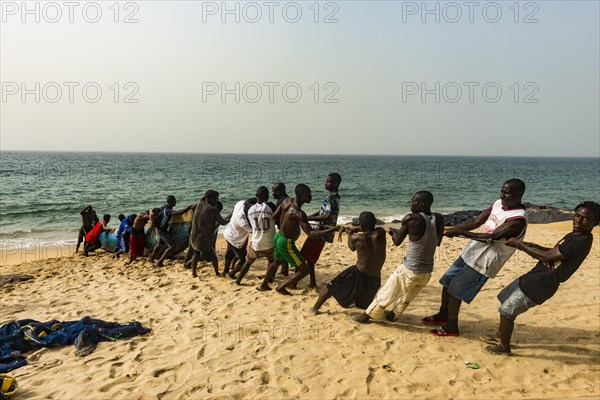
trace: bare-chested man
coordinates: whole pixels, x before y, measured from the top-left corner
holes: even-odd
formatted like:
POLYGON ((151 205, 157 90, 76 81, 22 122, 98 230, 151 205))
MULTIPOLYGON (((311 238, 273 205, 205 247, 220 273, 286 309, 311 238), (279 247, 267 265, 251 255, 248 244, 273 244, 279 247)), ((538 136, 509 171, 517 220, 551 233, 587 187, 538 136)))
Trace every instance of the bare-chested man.
POLYGON ((80 246, 82 242, 84 242, 85 237, 99 221, 99 219, 96 213, 93 209, 92 205, 88 205, 79 213, 82 217, 82 225, 79 231, 78 238, 75 251, 77 253, 80 246))
POLYGON ((301 210, 302 205, 308 203, 312 200, 312 194, 310 188, 304 184, 298 184, 295 189, 296 199, 288 198, 283 202, 273 215, 273 220, 280 220, 280 231, 275 234, 274 241, 274 254, 275 262, 270 265, 263 282, 257 289, 263 291, 271 289, 268 284, 275 275, 279 266, 286 262, 291 266, 296 268, 296 272, 291 276, 279 285, 276 289, 280 294, 292 295, 286 288, 295 284, 309 273, 305 259, 295 245, 295 242, 303 231, 312 239, 323 237, 338 230, 338 227, 333 227, 319 231, 313 231, 308 221, 306 213, 301 210))
POLYGON ((215 228, 219 225, 226 225, 229 221, 229 216, 226 220, 221 216, 217 206, 219 193, 213 190, 208 190, 203 198, 195 205, 190 235, 190 246, 193 253, 191 262, 192 270, 192 276, 197 278, 197 265, 199 261, 211 262, 216 276, 221 276, 218 270, 218 260, 214 249, 217 232, 215 228))
POLYGON ((332 295, 342 307, 347 308, 354 304, 357 308, 366 309, 373 299, 380 286, 381 270, 386 258, 386 234, 383 228, 375 226, 377 219, 373 213, 366 211, 359 215, 360 228, 345 228, 348 235, 348 247, 353 251, 357 251, 357 261, 355 265, 346 269, 330 282, 321 292, 314 306, 308 310, 316 315, 321 307, 332 295), (365 233, 358 233, 360 231, 365 233))

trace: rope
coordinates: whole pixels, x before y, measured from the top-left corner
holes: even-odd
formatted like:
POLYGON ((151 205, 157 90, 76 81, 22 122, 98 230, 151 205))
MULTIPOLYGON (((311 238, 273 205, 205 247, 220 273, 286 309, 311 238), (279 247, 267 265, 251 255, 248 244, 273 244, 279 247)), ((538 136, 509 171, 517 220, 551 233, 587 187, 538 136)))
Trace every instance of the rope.
POLYGON ((471 238, 463 235, 458 235, 455 237, 459 237, 467 239, 485 243, 490 244, 500 243, 501 244, 506 244, 506 240, 505 239, 501 239, 497 240, 489 239, 471 238))

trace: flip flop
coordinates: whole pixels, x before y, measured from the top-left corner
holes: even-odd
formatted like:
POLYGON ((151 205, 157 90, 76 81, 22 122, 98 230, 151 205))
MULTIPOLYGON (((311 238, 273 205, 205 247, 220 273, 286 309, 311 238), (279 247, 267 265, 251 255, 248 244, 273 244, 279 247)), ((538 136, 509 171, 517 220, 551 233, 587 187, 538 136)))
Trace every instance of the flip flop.
POLYGON ((446 321, 439 320, 434 316, 436 315, 431 315, 433 316, 429 316, 422 318, 422 323, 427 324, 440 325, 444 325, 448 322, 446 321))
POLYGON ((430 331, 430 334, 441 337, 457 337, 461 335, 458 333, 447 333, 444 326, 439 326, 434 329, 430 331))

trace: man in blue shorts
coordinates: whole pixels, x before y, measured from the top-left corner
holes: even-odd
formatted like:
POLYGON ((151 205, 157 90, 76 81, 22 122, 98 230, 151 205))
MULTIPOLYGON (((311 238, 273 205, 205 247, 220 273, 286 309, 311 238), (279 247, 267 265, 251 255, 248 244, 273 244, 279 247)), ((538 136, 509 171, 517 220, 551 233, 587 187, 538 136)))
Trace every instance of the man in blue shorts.
POLYGON ((518 179, 512 179, 505 182, 501 188, 500 199, 494 202, 491 207, 472 220, 459 225, 447 231, 444 235, 451 238, 458 236, 472 238, 463 249, 460 255, 440 279, 443 287, 439 312, 434 315, 423 318, 422 323, 441 325, 429 332, 436 336, 459 336, 458 317, 462 301, 470 304, 489 278, 494 278, 515 250, 510 247, 496 241, 513 237, 520 239, 524 237, 527 225, 525 208, 521 203, 525 188, 524 182, 518 179), (481 227, 477 233, 469 231, 481 227))

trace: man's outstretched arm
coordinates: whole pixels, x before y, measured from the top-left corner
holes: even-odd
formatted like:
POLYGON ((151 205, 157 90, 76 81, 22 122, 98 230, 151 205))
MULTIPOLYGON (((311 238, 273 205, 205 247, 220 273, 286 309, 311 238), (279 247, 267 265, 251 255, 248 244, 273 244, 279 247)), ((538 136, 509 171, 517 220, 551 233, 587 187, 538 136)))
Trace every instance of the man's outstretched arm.
POLYGON ((514 237, 507 240, 506 245, 513 247, 519 250, 523 251, 532 257, 543 262, 561 261, 566 259, 562 254, 557 245, 553 248, 546 248, 533 243, 529 243, 524 241, 518 240, 514 237))
POLYGON ((187 207, 183 209, 179 210, 173 210, 171 214, 172 216, 185 214, 186 213, 190 210, 195 207, 195 204, 192 204, 187 207))
POLYGON ((479 239, 489 239, 494 240, 507 239, 513 237, 517 237, 525 229, 526 225, 526 221, 523 219, 517 219, 505 223, 501 225, 492 232, 486 233, 478 233, 460 229, 456 230, 457 234, 468 238, 479 239))
POLYGON ((491 213, 491 209, 487 209, 474 219, 458 225, 446 231, 445 236, 450 237, 461 235, 460 231, 469 231, 477 228, 484 224, 489 217, 491 213))

